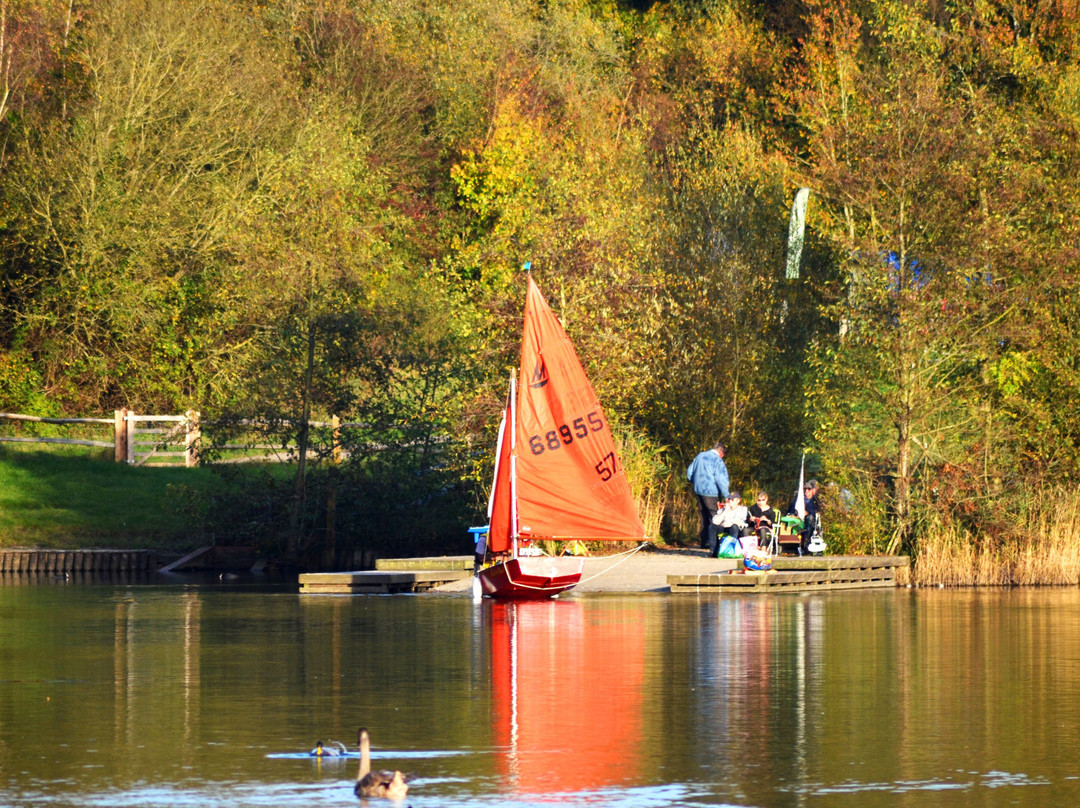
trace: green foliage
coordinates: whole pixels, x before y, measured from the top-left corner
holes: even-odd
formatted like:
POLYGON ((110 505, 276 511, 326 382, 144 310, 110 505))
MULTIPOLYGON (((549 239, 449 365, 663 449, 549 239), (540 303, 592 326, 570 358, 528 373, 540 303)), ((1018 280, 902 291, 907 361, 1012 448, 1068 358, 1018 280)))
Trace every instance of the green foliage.
MULTIPOLYGON (((695 140, 671 154, 665 230, 659 253, 666 281, 659 287, 645 370, 640 375, 649 387, 641 402, 641 420, 666 443, 679 449, 677 465, 683 468, 696 452, 722 437, 729 446, 729 459, 735 482, 754 479, 771 486, 790 485, 800 446, 805 446, 806 428, 802 421, 805 339, 816 328, 813 294, 799 293, 783 280, 784 242, 777 237, 786 218, 788 201, 783 182, 785 167, 778 157, 764 149, 761 139, 737 125, 718 133, 702 131, 695 140)), ((811 289, 825 281, 817 272, 809 272, 811 289)))
POLYGON ((817 395, 819 411, 839 412, 835 420, 818 419, 818 436, 834 468, 872 466, 874 456, 883 460, 895 530, 890 550, 912 540, 936 470, 981 457, 981 483, 971 495, 982 497, 1008 490, 1018 457, 1008 441, 999 402, 1014 395, 1027 372, 1023 351, 1031 323, 1024 318, 1015 290, 1057 285, 1034 253, 1051 248, 1058 238, 1029 220, 1030 214, 1056 197, 1060 189, 1051 173, 1032 174, 1027 161, 1042 148, 1036 127, 1015 117, 1015 95, 973 83, 970 73, 958 82, 953 58, 972 58, 953 33, 943 31, 916 6, 883 2, 868 4, 866 24, 852 14, 821 13, 807 48, 812 58, 801 98, 815 172, 837 224, 834 237, 849 250, 843 262, 850 278, 846 297, 833 308, 844 327, 835 338, 823 339, 817 395))
POLYGON ((655 444, 648 434, 629 425, 613 423, 613 432, 617 450, 637 505, 639 515, 645 528, 645 534, 650 537, 660 537, 666 504, 667 492, 664 482, 670 471, 665 462, 665 448, 655 444))
MULTIPOLYGON (((380 557, 468 553, 470 548, 466 528, 471 519, 469 494, 460 485, 454 446, 445 443, 423 447, 399 442, 395 445, 364 448, 354 444, 345 449, 354 452, 352 459, 338 467, 326 462, 315 465, 308 475, 298 520, 301 537, 293 561, 309 568, 353 568, 355 552, 370 552, 380 557), (332 535, 333 558, 325 557, 332 535)), ((189 502, 208 532, 208 538, 219 544, 257 546, 269 554, 279 554, 293 537, 290 516, 294 504, 294 486, 287 466, 241 466, 216 466, 217 484, 189 502)))
POLYGON ((12 350, 0 354, 0 404, 6 407, 23 408, 41 416, 59 416, 58 402, 51 400, 44 394, 40 372, 28 355, 24 351, 12 350))
POLYGON ((66 111, 71 120, 53 119, 25 132, 14 143, 4 198, 16 212, 2 238, 8 268, 2 288, 11 313, 9 334, 37 358, 46 387, 73 409, 129 403, 147 407, 204 398, 210 378, 222 370, 235 315, 221 295, 232 283, 226 231, 245 189, 256 180, 260 152, 281 135, 272 119, 281 111, 283 87, 273 82, 281 73, 258 43, 258 30, 242 12, 226 2, 206 10, 206 20, 173 3, 143 3, 138 13, 121 2, 98 5, 70 44, 72 60, 82 67, 85 85, 66 111))

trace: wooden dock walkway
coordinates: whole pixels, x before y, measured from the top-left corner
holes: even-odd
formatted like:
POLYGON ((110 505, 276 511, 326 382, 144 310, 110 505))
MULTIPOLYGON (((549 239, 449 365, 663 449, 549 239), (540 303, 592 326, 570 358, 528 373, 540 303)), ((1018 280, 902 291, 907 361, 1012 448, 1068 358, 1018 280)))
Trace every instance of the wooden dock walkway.
POLYGON ((436 557, 396 559, 380 559, 376 561, 376 571, 306 573, 299 576, 300 594, 387 594, 425 591, 446 583, 471 577, 473 573, 473 556, 436 557))
POLYGON ((258 557, 256 549, 248 547, 218 547, 202 547, 165 566, 159 567, 170 557, 153 550, 107 549, 75 549, 69 550, 26 548, 0 548, 0 575, 37 576, 59 576, 153 574, 174 572, 247 570, 252 568, 258 557))
POLYGON ((422 571, 467 570, 470 575, 473 573, 474 557, 469 555, 449 556, 388 559, 376 559, 375 566, 376 571, 422 571))
POLYGON ((735 593, 765 592, 786 593, 848 589, 881 588, 895 587, 897 570, 908 566, 910 560, 906 557, 837 556, 779 556, 773 558, 773 571, 757 572, 739 570, 708 574, 668 576, 668 583, 672 592, 711 590, 735 593))
POLYGON ((126 573, 137 573, 157 571, 157 553, 149 550, 82 549, 72 550, 21 549, 0 549, 0 573, 31 574, 126 573))

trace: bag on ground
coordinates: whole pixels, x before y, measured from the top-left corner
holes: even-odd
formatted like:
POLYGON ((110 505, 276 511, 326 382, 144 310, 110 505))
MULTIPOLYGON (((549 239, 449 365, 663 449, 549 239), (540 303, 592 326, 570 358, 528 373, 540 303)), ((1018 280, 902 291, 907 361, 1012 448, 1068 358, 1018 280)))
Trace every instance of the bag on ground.
POLYGON ((741 547, 737 538, 730 536, 724 536, 719 547, 717 555, 718 558, 743 558, 743 553, 741 547))
POLYGON ((772 564, 771 557, 765 550, 756 550, 747 553, 744 559, 744 566, 747 570, 754 571, 767 571, 772 569, 772 564))

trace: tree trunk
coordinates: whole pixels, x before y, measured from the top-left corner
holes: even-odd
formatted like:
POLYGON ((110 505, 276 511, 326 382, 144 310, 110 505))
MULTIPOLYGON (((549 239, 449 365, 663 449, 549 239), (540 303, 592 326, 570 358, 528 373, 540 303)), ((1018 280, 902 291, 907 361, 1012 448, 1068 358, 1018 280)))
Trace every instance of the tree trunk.
POLYGON ((287 552, 295 555, 300 545, 300 514, 305 495, 306 471, 306 462, 309 443, 309 428, 316 333, 316 326, 312 321, 309 325, 307 359, 302 396, 302 412, 298 436, 298 459, 294 485, 293 499, 290 517, 290 528, 287 539, 287 552))
POLYGON ((888 554, 895 554, 909 538, 911 526, 912 431, 914 411, 913 402, 915 378, 913 353, 908 346, 904 317, 902 315, 899 327, 899 341, 898 359, 899 363, 897 412, 896 417, 897 439, 896 467, 894 489, 895 527, 887 549, 888 554))
POLYGON ((910 529, 911 493, 911 455, 910 418, 902 416, 901 422, 898 426, 897 463, 894 491, 895 523, 894 532, 886 552, 891 555, 896 553, 908 538, 910 529))

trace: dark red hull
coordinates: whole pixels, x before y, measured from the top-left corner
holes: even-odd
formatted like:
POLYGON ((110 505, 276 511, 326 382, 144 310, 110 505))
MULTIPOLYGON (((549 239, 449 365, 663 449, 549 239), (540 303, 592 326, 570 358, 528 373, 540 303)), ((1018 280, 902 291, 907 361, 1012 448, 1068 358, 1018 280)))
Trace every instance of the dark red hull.
POLYGON ((538 556, 513 558, 483 569, 478 573, 483 594, 496 598, 527 599, 547 599, 570 589, 580 581, 583 567, 583 559, 571 557, 548 557, 538 556))

